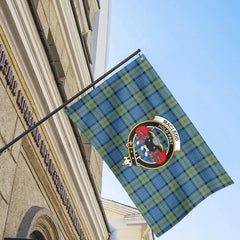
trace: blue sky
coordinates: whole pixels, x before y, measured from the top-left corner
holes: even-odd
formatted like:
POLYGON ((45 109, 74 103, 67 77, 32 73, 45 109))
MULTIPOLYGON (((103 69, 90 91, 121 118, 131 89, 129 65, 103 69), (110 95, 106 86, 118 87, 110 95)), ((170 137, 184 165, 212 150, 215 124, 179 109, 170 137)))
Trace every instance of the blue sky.
MULTIPOLYGON (((141 49, 172 93, 235 183, 213 194, 197 206, 178 224, 158 239, 165 240, 171 240, 175 239, 182 240, 224 240, 228 239, 235 240, 240 239, 240 160, 239 156, 240 120, 240 83, 239 79, 240 73, 240 1, 234 0, 227 1, 219 0, 149 0, 120 0, 112 0, 109 48, 109 59, 108 70, 140 47, 141 49)), ((102 196, 125 204, 132 205, 131 201, 111 172, 104 166, 102 196)))

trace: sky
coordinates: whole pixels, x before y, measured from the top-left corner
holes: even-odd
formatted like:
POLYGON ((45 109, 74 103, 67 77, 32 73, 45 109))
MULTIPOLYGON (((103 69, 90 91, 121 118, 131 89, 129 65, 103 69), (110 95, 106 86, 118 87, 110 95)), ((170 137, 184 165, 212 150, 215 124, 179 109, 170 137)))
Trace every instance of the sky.
MULTIPOLYGON (((155 239, 168 240, 224 240, 228 239, 235 240, 240 240, 240 160, 239 156, 240 120, 240 37, 240 1, 236 0, 156 0, 111 0, 111 20, 110 25, 108 69, 114 66, 136 50, 140 48, 149 61, 193 123, 229 175, 233 179, 234 184, 216 192, 200 203, 181 221, 166 233, 155 239)), ((118 181, 104 163, 102 197, 132 206, 132 202, 118 181)))

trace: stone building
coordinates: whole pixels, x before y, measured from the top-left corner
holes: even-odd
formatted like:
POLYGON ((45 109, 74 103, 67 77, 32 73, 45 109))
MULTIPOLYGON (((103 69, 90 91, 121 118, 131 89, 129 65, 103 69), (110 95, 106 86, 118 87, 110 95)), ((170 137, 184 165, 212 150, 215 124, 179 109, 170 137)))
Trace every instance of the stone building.
MULTIPOLYGON (((105 5, 101 6, 101 1, 96 0, 0 0, 0 135, 0 147, 4 146, 11 141, 92 82, 95 78, 94 74, 104 72, 107 49, 107 26, 99 21, 108 22, 109 1, 102 1, 105 5), (99 38, 99 34, 105 37, 99 38)), ((1 154, 0 159, 0 239, 37 239, 41 240, 76 239, 109 239, 110 231, 100 198, 102 173, 102 161, 96 152, 70 121, 62 109, 51 118, 14 144, 1 154)))

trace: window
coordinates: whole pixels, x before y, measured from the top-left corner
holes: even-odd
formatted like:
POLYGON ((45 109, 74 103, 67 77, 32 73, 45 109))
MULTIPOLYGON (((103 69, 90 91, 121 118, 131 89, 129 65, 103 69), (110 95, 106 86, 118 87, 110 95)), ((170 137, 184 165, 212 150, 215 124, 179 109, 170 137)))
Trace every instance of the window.
POLYGON ((59 240, 58 230, 57 225, 58 227, 58 222, 50 210, 40 207, 36 206, 32 206, 26 213, 22 220, 17 233, 17 239, 22 239, 43 240, 59 240))
POLYGON ((30 236, 31 239, 36 240, 45 240, 44 236, 38 231, 34 231, 30 236))

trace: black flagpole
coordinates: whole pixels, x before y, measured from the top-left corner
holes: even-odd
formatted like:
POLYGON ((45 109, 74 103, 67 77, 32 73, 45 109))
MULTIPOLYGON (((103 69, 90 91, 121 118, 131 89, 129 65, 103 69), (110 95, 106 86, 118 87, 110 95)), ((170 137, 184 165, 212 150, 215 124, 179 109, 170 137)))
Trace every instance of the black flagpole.
POLYGON ((128 61, 133 57, 138 54, 141 50, 139 49, 133 53, 129 56, 114 67, 108 71, 96 80, 86 87, 79 92, 71 98, 65 102, 56 109, 50 113, 34 125, 17 137, 0 149, 0 155, 7 149, 19 140, 32 131, 41 124, 47 120, 63 108, 74 100, 92 87, 98 83, 107 76, 113 72, 122 65, 128 61))

